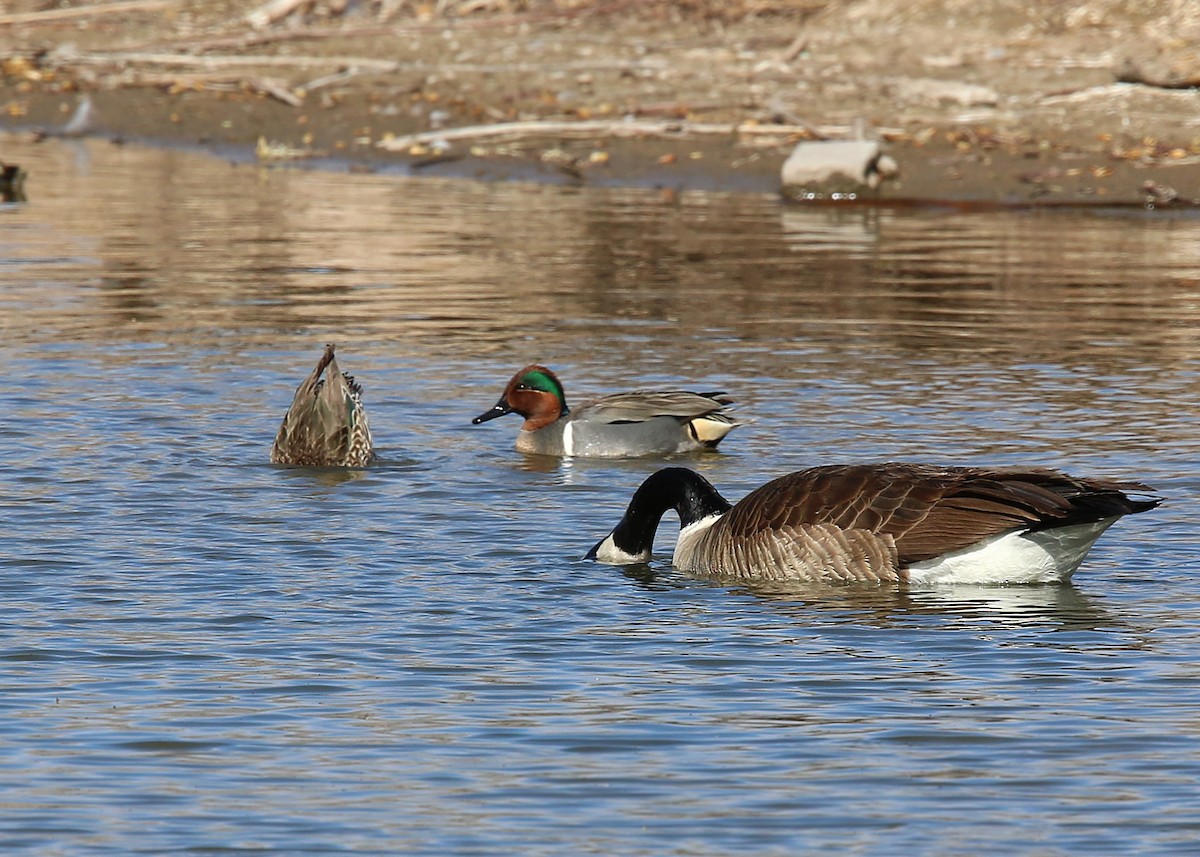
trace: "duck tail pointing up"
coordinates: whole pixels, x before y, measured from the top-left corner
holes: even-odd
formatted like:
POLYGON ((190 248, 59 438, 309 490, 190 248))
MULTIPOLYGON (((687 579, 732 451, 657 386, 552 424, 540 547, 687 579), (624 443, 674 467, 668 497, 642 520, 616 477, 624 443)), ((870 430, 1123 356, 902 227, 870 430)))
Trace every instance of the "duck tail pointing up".
POLYGON ((314 373, 317 377, 322 373, 335 358, 335 347, 334 343, 327 343, 322 356, 317 365, 314 373))

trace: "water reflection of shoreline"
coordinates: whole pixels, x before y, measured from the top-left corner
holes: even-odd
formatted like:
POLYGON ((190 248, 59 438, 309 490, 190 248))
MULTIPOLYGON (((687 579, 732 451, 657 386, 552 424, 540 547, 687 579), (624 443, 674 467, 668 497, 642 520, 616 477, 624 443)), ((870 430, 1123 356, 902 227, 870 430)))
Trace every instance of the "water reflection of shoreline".
POLYGON ((119 328, 123 336, 147 339, 238 331, 268 339, 318 326, 352 330, 359 339, 408 341, 451 354, 468 341, 474 354, 504 353, 513 330, 538 337, 538 351, 568 354, 579 341, 617 336, 658 348, 694 349, 696 341, 759 344, 772 351, 799 342, 902 353, 960 352, 981 360, 1142 365, 1148 351, 1164 366, 1195 358, 1200 307, 1195 288, 1200 278, 1200 223, 1193 218, 1157 219, 1072 212, 954 214, 916 210, 797 208, 763 196, 690 193, 671 200, 649 191, 577 189, 261 170, 177 152, 123 148, 90 142, 91 169, 79 172, 67 151, 51 144, 19 152, 38 185, 38 206, 7 214, 26 228, 15 252, 17 267, 39 270, 36 296, 14 282, 5 304, 23 321, 18 330, 102 340, 119 328))

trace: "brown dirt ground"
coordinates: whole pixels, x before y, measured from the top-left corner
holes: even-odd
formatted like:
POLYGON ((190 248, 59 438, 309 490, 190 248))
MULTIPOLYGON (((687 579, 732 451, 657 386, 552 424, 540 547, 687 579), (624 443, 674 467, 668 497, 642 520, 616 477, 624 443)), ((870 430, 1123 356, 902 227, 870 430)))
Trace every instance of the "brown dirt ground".
POLYGON ((1191 204, 1200 198, 1200 89, 1200 5, 1191 0, 1048 2, 1044 0, 464 0, 309 0, 277 22, 255 28, 246 16, 265 5, 257 0, 131 0, 125 3, 16 0, 0 8, 0 115, 9 130, 61 128, 84 93, 96 107, 90 133, 250 154, 261 137, 263 160, 313 159, 325 166, 605 184, 776 191, 780 164, 798 139, 853 137, 857 122, 885 139, 902 175, 882 192, 886 198, 1013 204, 1191 204), (501 142, 483 137, 442 150, 422 145, 387 152, 379 142, 420 131, 524 120, 629 120, 789 125, 794 133, 620 137, 600 132, 580 139, 556 133, 501 142))

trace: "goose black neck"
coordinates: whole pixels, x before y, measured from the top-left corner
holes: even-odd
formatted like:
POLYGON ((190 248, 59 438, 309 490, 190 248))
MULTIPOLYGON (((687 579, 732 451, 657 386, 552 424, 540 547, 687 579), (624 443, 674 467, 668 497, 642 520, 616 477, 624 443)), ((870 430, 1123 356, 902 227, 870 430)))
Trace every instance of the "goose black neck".
POLYGON ((611 535, 616 546, 630 554, 636 554, 651 549, 657 528, 664 513, 673 508, 679 516, 681 529, 706 517, 725 513, 732 507, 703 476, 687 468, 665 468, 648 477, 635 493, 623 517, 611 535))

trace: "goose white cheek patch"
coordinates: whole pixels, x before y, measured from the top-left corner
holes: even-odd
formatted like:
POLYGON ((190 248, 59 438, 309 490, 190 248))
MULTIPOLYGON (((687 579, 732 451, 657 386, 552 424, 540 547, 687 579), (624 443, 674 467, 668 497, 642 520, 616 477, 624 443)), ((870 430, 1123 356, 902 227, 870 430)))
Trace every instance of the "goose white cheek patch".
POLYGON ((617 565, 625 565, 645 563, 651 559, 651 551, 647 550, 639 554, 632 554, 623 550, 616 545, 611 534, 595 548, 594 558, 601 562, 617 565))

